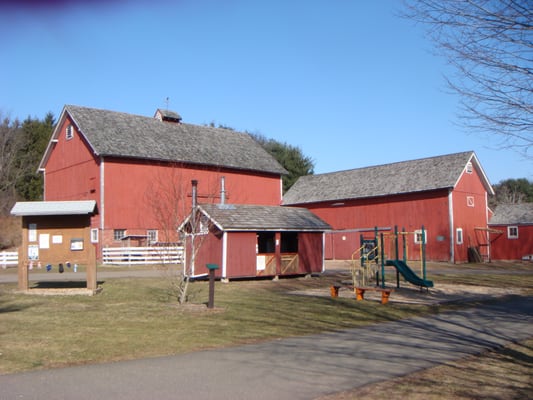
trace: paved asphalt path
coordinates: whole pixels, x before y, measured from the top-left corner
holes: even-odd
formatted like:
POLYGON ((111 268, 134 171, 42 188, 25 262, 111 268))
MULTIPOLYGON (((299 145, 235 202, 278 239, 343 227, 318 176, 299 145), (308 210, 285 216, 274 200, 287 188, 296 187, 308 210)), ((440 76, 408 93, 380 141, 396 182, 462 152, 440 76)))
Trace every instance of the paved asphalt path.
POLYGON ((257 344, 157 358, 56 369, 0 376, 0 399, 130 399, 195 399, 252 399, 256 400, 309 399, 410 373, 451 360, 533 336, 533 297, 516 297, 507 302, 375 325, 332 333, 285 339, 257 344))

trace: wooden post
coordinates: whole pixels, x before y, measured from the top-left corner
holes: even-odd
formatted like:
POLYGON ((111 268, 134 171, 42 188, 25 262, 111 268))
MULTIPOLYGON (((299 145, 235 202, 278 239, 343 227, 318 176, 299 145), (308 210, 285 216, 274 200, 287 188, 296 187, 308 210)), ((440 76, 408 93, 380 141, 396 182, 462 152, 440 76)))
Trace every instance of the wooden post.
POLYGON ((215 280, 215 270, 219 268, 220 267, 216 264, 207 264, 206 267, 208 268, 209 272, 209 291, 208 308, 211 308, 210 309, 214 307, 214 302, 215 280))
POLYGON ((27 291, 29 288, 28 265, 27 263, 28 257, 28 234, 26 217, 22 217, 22 243, 20 248, 19 246, 18 255, 18 290, 23 291, 27 291))
POLYGON ((85 230, 85 238, 84 240, 88 247, 87 262, 86 276, 87 284, 87 289, 91 290, 96 293, 97 287, 97 274, 96 251, 95 244, 91 243, 91 229, 90 224, 85 230))

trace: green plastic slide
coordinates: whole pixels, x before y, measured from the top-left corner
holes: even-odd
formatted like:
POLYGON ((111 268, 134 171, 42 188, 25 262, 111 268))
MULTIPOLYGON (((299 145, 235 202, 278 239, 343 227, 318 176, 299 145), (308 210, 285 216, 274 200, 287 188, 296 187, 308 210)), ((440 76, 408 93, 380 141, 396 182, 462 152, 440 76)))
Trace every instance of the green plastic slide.
POLYGON ((387 266, 394 266, 401 275, 409 282, 417 286, 429 288, 434 286, 433 281, 423 279, 418 276, 404 261, 400 260, 387 260, 386 263, 387 266))

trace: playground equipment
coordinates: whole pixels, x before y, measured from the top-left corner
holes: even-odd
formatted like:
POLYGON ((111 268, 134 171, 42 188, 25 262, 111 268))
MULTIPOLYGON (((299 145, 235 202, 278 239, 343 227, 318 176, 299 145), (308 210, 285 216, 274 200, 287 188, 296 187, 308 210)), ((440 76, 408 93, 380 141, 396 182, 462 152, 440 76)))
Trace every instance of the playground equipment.
POLYGON ((385 266, 392 266, 396 269, 397 283, 397 287, 400 288, 400 281, 399 277, 400 273, 408 282, 420 287, 429 288, 434 286, 433 281, 427 280, 426 277, 426 262, 425 258, 426 250, 426 238, 424 226, 423 225, 420 234, 420 252, 421 270, 422 278, 417 275, 407 264, 407 251, 406 234, 405 229, 402 229, 402 233, 398 232, 397 226, 395 226, 393 238, 394 240, 394 248, 395 258, 386 260, 383 253, 383 234, 381 234, 381 249, 382 253, 381 264, 381 286, 385 288, 385 266), (403 256, 401 260, 399 258, 399 246, 398 239, 401 235, 402 241, 403 256))
POLYGON ((369 283, 375 279, 376 285, 385 288, 385 266, 392 266, 396 269, 397 287, 400 288, 400 274, 409 282, 417 286, 427 288, 433 287, 433 282, 426 279, 426 239, 425 230, 423 226, 420 232, 415 233, 421 235, 418 241, 420 244, 421 277, 416 274, 407 264, 408 247, 406 239, 407 235, 415 232, 406 232, 404 228, 400 233, 395 225, 394 232, 390 234, 378 233, 378 227, 374 229, 374 238, 365 238, 361 233, 360 242, 360 246, 352 255, 352 279, 354 287, 364 287, 369 285, 369 283), (394 258, 388 259, 385 254, 385 235, 391 238, 389 253, 394 253, 394 258), (402 237, 402 259, 399 258, 399 238, 402 237), (357 258, 360 262, 357 266, 357 258))
POLYGON ((352 253, 352 269, 351 267, 353 285, 354 287, 359 286, 367 286, 375 277, 376 281, 376 286, 380 286, 378 281, 379 273, 378 274, 379 250, 378 230, 377 226, 374 230, 374 237, 370 238, 365 238, 362 233, 360 236, 360 247, 352 253), (359 260, 359 265, 357 265, 357 260, 359 260))

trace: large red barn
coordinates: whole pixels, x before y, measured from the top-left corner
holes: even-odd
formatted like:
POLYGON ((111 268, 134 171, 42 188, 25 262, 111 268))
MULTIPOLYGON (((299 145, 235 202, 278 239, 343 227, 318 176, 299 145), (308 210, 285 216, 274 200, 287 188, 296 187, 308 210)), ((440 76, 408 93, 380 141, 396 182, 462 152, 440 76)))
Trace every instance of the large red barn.
POLYGON ((189 191, 191 179, 201 180, 203 191, 198 195, 203 202, 215 202, 223 190, 221 181, 232 189, 224 194, 227 200, 235 204, 279 205, 282 197, 282 177, 286 170, 248 134, 228 130, 182 123, 179 114, 158 110, 154 118, 91 108, 67 105, 63 110, 40 165, 40 170, 44 176, 44 201, 96 200, 97 212, 91 219, 92 235, 97 239, 100 255, 101 247, 118 245, 125 235, 145 236, 151 242, 175 242, 177 224, 190 212, 191 196, 189 191))
POLYGON ((468 260, 468 247, 481 248, 481 252, 488 251, 486 231, 480 235, 478 227, 488 227, 488 195, 494 195, 493 190, 474 151, 460 153, 349 170, 301 177, 284 196, 283 205, 306 207, 332 226, 333 230, 326 235, 326 259, 349 259, 360 246, 360 234, 372 236, 375 226, 382 232, 391 231, 395 226, 410 232, 407 236, 408 259, 420 259, 419 242, 422 225, 426 233, 427 260, 463 262, 468 260))

